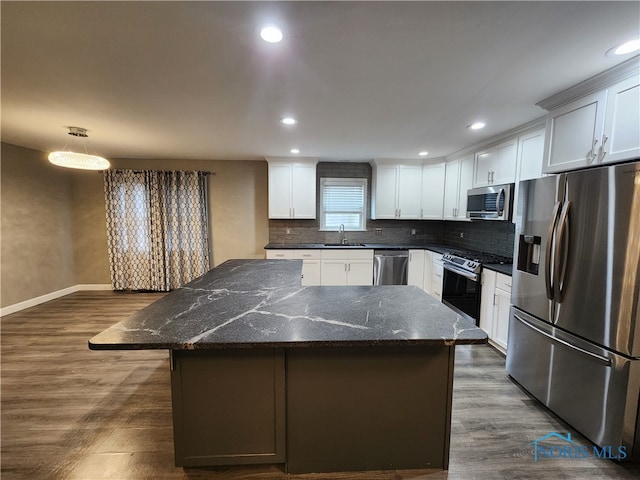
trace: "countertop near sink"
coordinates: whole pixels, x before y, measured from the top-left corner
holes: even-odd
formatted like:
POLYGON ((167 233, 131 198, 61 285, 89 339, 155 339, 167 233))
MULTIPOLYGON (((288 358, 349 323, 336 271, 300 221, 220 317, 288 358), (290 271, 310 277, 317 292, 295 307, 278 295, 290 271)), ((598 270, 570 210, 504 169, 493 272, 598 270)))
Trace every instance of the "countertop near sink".
POLYGON ((264 248, 268 250, 271 249, 347 249, 351 248, 358 249, 391 250, 425 249, 443 254, 449 251, 453 248, 442 245, 425 245, 403 244, 365 243, 367 244, 347 245, 341 245, 335 244, 329 245, 321 243, 295 243, 289 244, 269 243, 264 248))
POLYGON ((483 268, 489 269, 505 275, 512 276, 513 264, 483 264, 483 268))

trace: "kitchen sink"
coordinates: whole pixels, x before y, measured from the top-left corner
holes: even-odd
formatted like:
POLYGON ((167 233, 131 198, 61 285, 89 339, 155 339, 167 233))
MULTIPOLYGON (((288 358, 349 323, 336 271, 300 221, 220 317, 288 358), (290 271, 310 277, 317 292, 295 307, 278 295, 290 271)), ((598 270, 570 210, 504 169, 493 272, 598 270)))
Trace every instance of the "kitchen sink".
POLYGON ((339 243, 325 243, 324 246, 331 247, 364 247, 367 245, 360 243, 345 243, 347 244, 339 243))

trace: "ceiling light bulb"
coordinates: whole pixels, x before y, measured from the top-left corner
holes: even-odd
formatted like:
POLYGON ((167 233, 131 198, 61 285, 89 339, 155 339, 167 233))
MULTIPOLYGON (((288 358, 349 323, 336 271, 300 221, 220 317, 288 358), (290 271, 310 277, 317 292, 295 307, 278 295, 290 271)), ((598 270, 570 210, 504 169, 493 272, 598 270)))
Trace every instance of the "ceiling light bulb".
POLYGON ((421 151, 420 153, 419 151, 419 156, 427 156, 428 154, 428 152, 426 151, 421 151))
POLYGON ((289 151, 293 154, 297 154, 300 153, 299 149, 295 148, 293 148, 289 151))
POLYGON ((485 123, 483 122, 476 122, 468 126, 469 129, 476 130, 481 129, 485 127, 485 123))
POLYGON ((295 118, 291 117, 285 117, 281 119, 281 123, 285 124, 286 125, 293 125, 297 123, 297 121, 295 118))
POLYGON ((624 43, 616 47, 613 53, 616 55, 623 55, 634 52, 640 49, 640 39, 635 39, 624 43))
POLYGON ((265 41, 269 43, 277 43, 281 41, 283 37, 282 31, 278 28, 274 26, 268 26, 261 29, 260 34, 261 38, 265 41))

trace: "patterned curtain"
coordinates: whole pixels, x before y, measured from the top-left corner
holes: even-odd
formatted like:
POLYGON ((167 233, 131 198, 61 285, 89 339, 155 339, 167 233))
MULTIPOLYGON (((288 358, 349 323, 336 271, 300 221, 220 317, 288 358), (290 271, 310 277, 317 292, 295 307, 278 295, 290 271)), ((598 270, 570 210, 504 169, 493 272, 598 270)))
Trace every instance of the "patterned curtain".
POLYGON ((193 171, 154 171, 108 170, 104 173, 108 247, 112 285, 115 290, 143 290, 166 291, 179 287, 209 270, 207 213, 206 208, 206 173, 193 171))

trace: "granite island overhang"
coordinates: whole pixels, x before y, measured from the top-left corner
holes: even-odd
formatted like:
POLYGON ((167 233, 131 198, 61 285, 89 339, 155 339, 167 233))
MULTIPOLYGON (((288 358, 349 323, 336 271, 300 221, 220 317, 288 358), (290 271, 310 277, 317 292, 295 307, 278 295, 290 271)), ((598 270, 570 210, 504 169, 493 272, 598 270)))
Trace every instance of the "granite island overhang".
POLYGON ((282 463, 290 473, 421 468, 447 469, 455 345, 487 343, 487 334, 418 288, 409 286, 341 287, 300 287, 301 260, 230 260, 88 340, 92 350, 170 349, 175 458, 177 466, 207 466, 255 463, 282 463))

